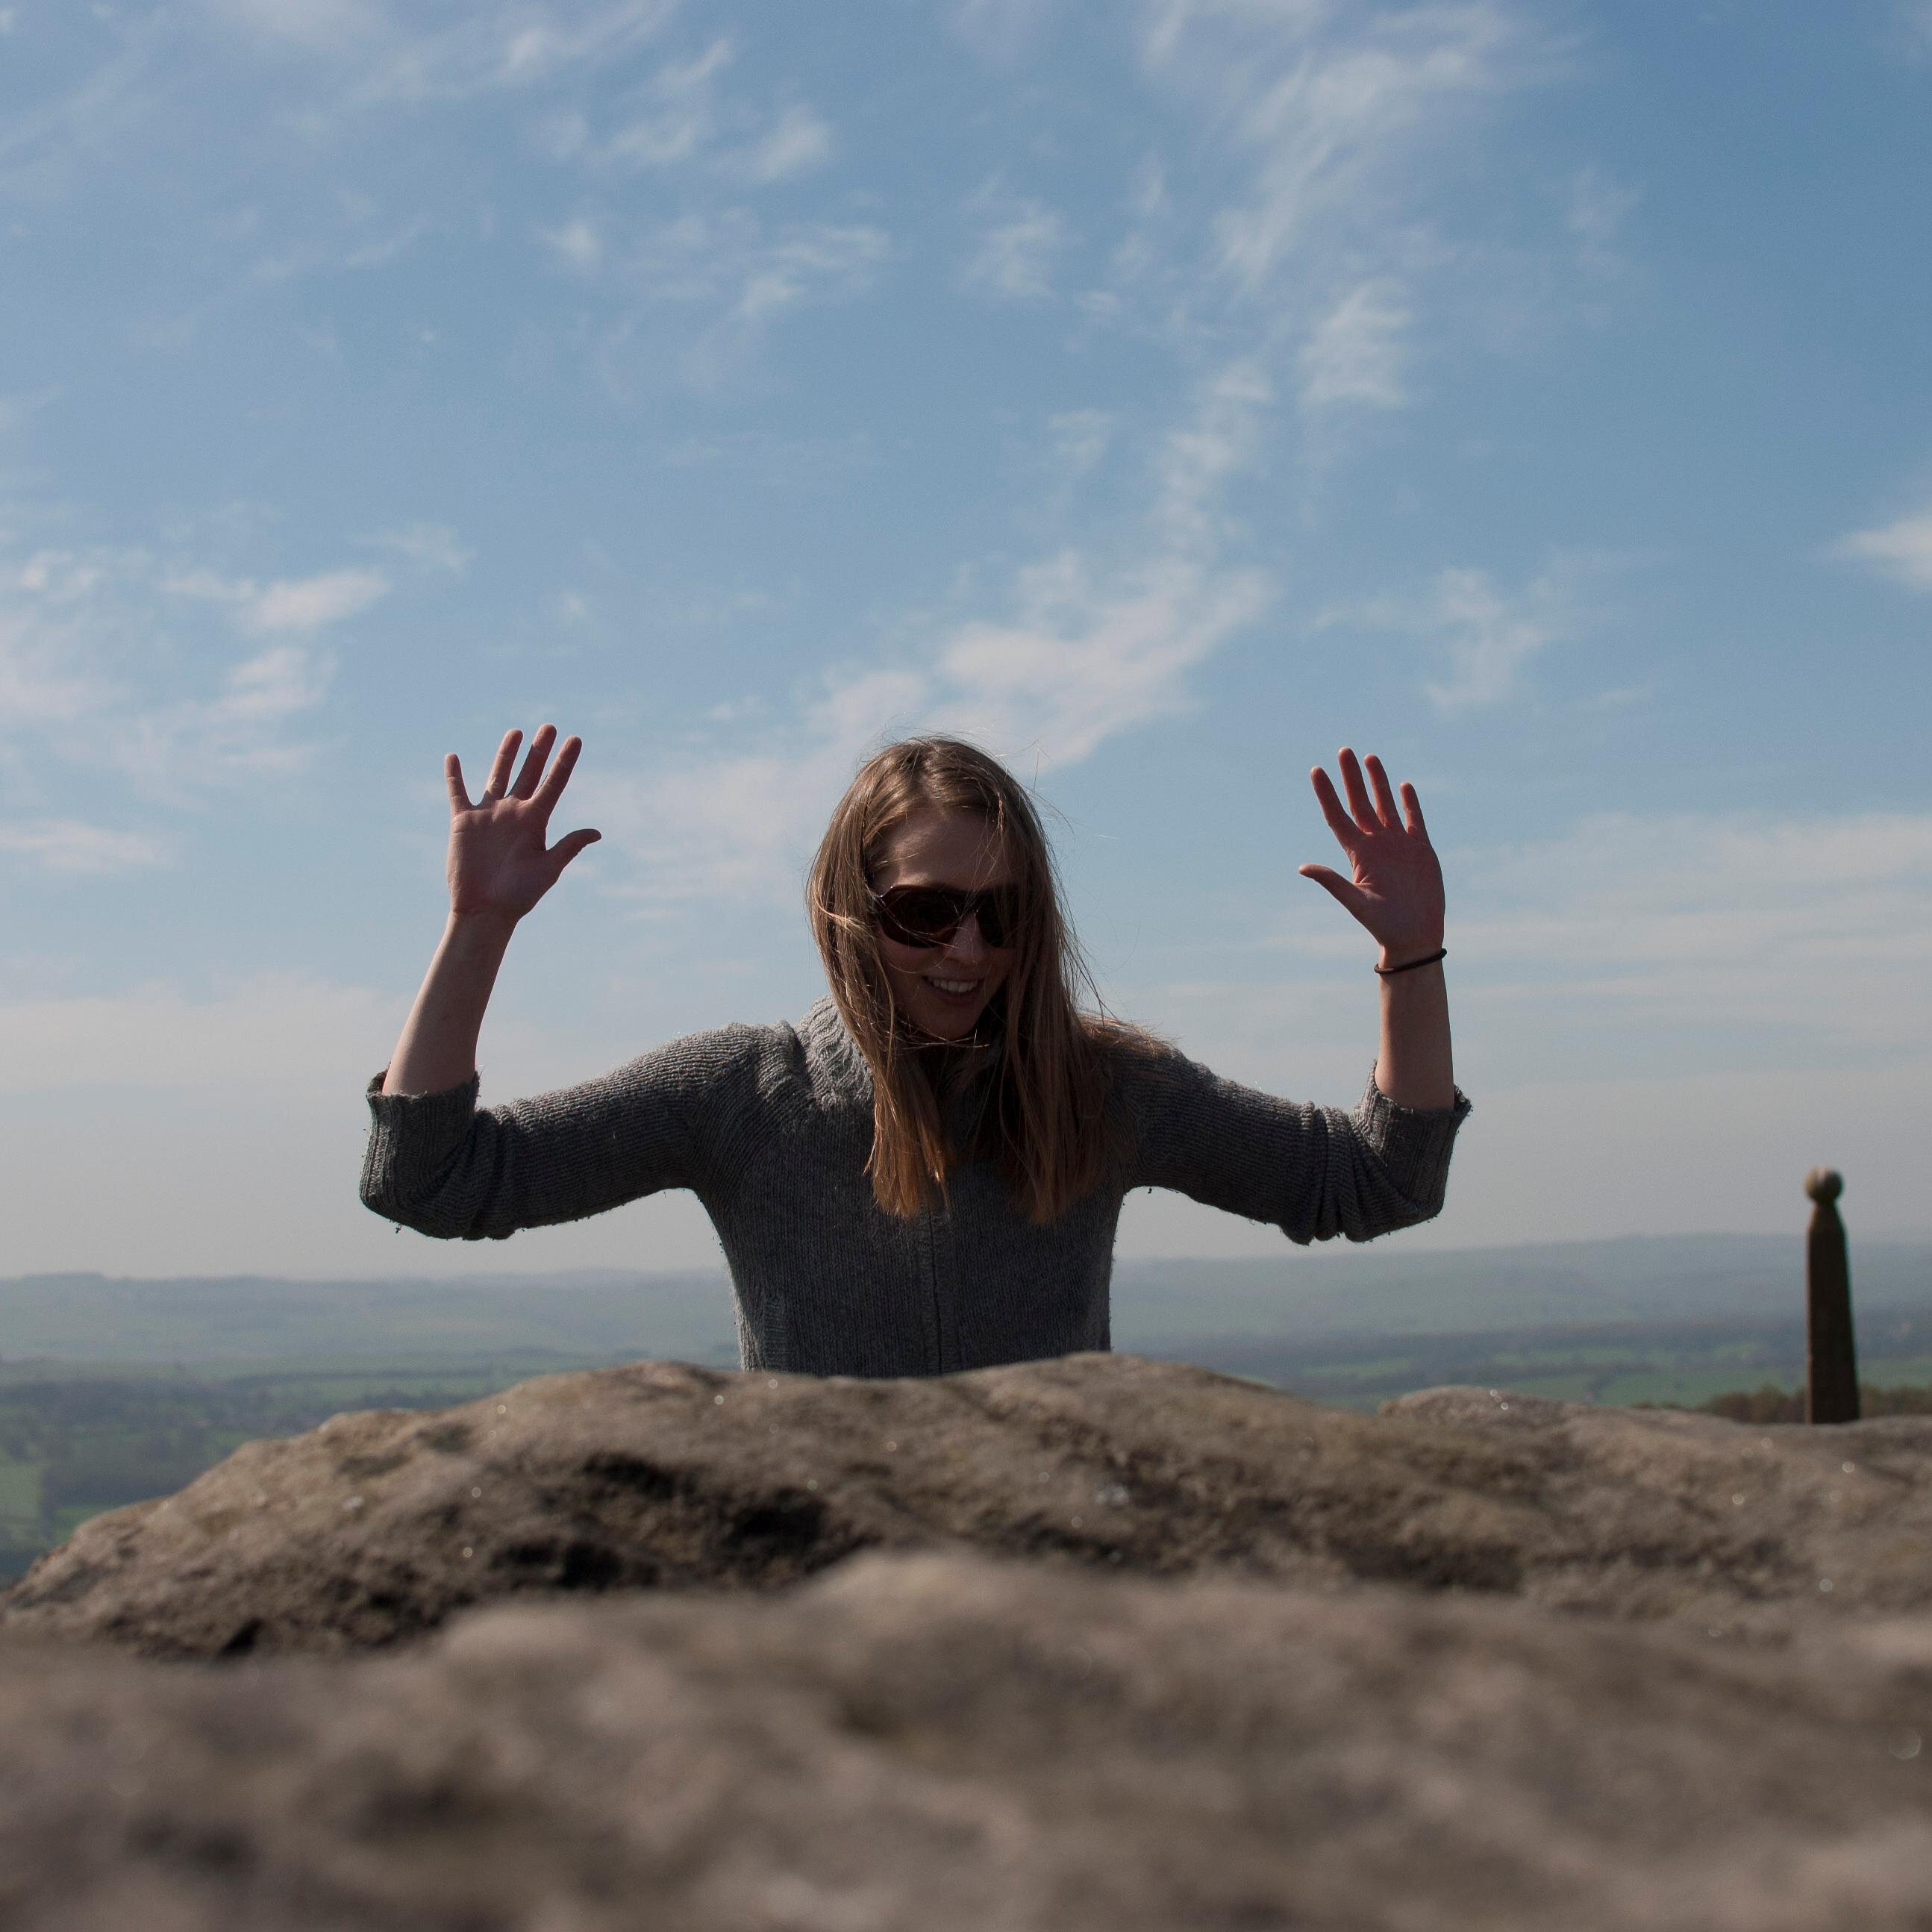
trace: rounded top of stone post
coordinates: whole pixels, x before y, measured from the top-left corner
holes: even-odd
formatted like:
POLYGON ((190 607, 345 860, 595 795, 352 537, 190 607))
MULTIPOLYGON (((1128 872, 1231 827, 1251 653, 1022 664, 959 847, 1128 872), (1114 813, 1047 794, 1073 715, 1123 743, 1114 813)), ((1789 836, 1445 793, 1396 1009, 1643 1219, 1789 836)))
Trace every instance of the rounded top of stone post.
POLYGON ((1812 1169, 1807 1175, 1804 1184, 1805 1194, 1814 1202, 1822 1204, 1835 1201, 1843 1192, 1844 1184, 1842 1177, 1836 1170, 1821 1167, 1812 1169))

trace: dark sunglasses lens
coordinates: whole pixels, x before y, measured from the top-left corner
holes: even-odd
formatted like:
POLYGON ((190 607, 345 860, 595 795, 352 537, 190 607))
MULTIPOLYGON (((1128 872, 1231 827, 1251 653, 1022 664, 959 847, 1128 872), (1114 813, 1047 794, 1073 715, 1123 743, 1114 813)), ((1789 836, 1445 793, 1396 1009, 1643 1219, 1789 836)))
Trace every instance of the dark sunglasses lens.
POLYGON ((916 945, 944 945, 952 935, 960 920, 960 905, 955 896, 930 889, 908 888, 887 892, 880 901, 881 922, 888 934, 904 944, 916 945))
POLYGON ((968 896, 935 888, 906 887, 889 891, 878 900, 882 928, 889 936, 903 944, 928 946, 944 946, 952 939, 970 908, 976 911, 980 937, 988 946, 1003 947, 1010 944, 1018 924, 1018 894, 1011 888, 998 888, 975 902, 968 896))
POLYGON ((1017 894, 1010 887, 994 890, 982 900, 977 909, 980 935, 988 946, 1003 948, 1010 944, 1017 926, 1017 894))

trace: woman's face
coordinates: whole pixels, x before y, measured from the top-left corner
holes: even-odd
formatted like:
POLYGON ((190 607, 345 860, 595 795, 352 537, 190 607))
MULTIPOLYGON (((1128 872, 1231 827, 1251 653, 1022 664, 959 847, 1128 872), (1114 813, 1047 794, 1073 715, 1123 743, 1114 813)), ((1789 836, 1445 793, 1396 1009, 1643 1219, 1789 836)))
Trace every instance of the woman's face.
MULTIPOLYGON (((910 947, 880 933, 880 950, 896 1002, 914 1028, 935 1040, 961 1040, 970 1035, 1006 976, 1015 954, 1012 946, 988 947, 980 938, 977 913, 967 918, 944 947, 910 947)), ((874 888, 881 892, 901 885, 940 886, 968 892, 1016 882, 1010 859, 988 820, 977 814, 927 808, 908 820, 889 836, 875 870, 874 888)))

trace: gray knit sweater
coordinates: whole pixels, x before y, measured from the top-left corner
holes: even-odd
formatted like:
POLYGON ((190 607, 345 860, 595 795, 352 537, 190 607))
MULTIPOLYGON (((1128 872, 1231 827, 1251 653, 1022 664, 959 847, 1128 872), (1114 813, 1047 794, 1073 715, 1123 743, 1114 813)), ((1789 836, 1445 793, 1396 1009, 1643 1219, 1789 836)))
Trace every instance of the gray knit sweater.
POLYGON ((1398 1107, 1370 1083, 1354 1114, 1280 1100, 1222 1079, 1175 1052, 1117 1052, 1113 1090, 1132 1131, 1126 1168, 1046 1227, 1029 1225, 989 1162, 970 1162, 949 1176, 949 1204, 904 1220, 879 1208, 864 1172, 872 1134, 871 1075, 829 998, 793 1024, 736 1025, 676 1039, 599 1080, 502 1106, 478 1108, 477 1082, 426 1096, 386 1096, 370 1082, 372 1125, 362 1179, 362 1198, 374 1212, 431 1236, 476 1239, 584 1217, 666 1188, 692 1189, 710 1213, 731 1271, 742 1362, 746 1367, 873 1376, 934 1374, 1108 1346, 1112 1250, 1123 1195, 1132 1187, 1162 1187, 1280 1228, 1298 1244, 1342 1235, 1358 1241, 1430 1218, 1440 1210, 1454 1138, 1469 1103, 1430 1112, 1398 1107))

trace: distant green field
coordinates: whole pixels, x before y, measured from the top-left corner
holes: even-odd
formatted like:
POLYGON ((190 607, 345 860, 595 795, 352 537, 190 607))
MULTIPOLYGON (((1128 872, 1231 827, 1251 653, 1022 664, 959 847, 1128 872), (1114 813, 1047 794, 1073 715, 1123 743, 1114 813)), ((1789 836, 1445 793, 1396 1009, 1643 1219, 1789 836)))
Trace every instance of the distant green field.
POLYGON ((37 1524, 40 1515, 40 1468, 38 1462, 9 1460, 0 1462, 0 1534, 18 1526, 37 1524))
POLYGON ((400 1369, 268 1365, 239 1376, 171 1366, 10 1363, 0 1366, 0 1586, 20 1575, 38 1555, 69 1535, 82 1522, 109 1509, 173 1492, 248 1441, 302 1432, 345 1409, 433 1408, 467 1401, 534 1375, 593 1364, 562 1362, 548 1356, 431 1369, 416 1364, 400 1369))
MULTIPOLYGON (((1149 1351, 1250 1376, 1309 1398, 1368 1412, 1392 1398, 1417 1389, 1461 1385, 1509 1389, 1522 1394, 1622 1406, 1644 1404, 1698 1407, 1723 1394, 1769 1385, 1796 1390, 1804 1383, 1804 1335, 1796 1321, 1787 1320, 1747 1324, 1624 1324, 1613 1328, 1391 1336, 1217 1338, 1149 1351)), ((1923 1346, 1932 1324, 1923 1318, 1873 1328, 1870 1345, 1859 1354, 1861 1380, 1886 1387, 1932 1384, 1932 1354, 1923 1346)))

